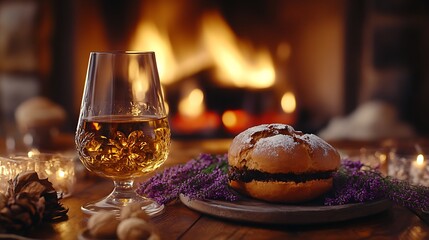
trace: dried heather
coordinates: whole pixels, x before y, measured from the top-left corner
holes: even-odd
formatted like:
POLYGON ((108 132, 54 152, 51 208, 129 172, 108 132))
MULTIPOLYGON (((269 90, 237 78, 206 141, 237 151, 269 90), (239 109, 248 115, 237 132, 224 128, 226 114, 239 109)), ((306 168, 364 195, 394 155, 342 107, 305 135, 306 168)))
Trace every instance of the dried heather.
MULTIPOLYGON (((155 200, 161 204, 166 204, 178 198, 181 193, 192 199, 209 199, 231 201, 236 201, 239 197, 229 188, 228 181, 228 163, 226 154, 222 155, 202 154, 196 158, 189 161, 185 164, 171 167, 157 174, 145 182, 141 183, 136 193, 147 196, 155 200)), ((358 161, 343 160, 339 170, 333 175, 333 180, 334 184, 331 192, 327 194, 324 200, 324 205, 338 205, 365 202, 383 199, 388 199, 397 204, 411 209, 417 211, 429 211, 429 187, 411 185, 409 182, 388 177, 382 175, 380 171, 365 165, 358 161)))
POLYGON ((361 162, 356 161, 344 160, 339 170, 334 175, 334 184, 332 192, 325 197, 325 205, 339 205, 343 204, 364 202, 383 199, 389 199, 393 202, 404 207, 419 211, 429 211, 429 188, 421 185, 413 185, 406 181, 396 179, 388 176, 384 176, 378 170, 362 164, 361 162))
POLYGON ((227 177, 228 165, 226 154, 222 155, 201 154, 200 156, 187 162, 186 164, 174 166, 166 169, 162 172, 157 174, 145 182, 141 183, 136 192, 153 199, 161 204, 166 204, 178 198, 181 193, 192 199, 209 199, 233 201, 238 199, 238 196, 232 192, 228 185, 228 175, 227 177))

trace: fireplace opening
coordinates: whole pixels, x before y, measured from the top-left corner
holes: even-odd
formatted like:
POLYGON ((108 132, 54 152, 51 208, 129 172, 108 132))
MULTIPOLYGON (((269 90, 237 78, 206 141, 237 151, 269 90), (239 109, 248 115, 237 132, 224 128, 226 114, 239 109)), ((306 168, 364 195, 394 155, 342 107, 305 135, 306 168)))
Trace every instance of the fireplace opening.
MULTIPOLYGON (((429 4, 422 0, 410 1, 330 0, 321 2, 316 0, 296 1, 198 1, 194 0, 126 1, 39 1, 27 0, 19 4, 14 1, 1 1, 0 11, 15 11, 15 18, 27 19, 27 27, 3 35, 3 43, 23 43, 20 50, 0 42, 0 86, 3 93, 13 88, 5 79, 13 78, 22 83, 31 80, 28 90, 29 95, 45 95, 65 108, 69 117, 63 131, 73 132, 77 121, 89 52, 108 50, 128 50, 155 51, 174 138, 230 137, 253 125, 276 122, 289 124, 306 132, 318 133, 331 124, 333 119, 349 116, 366 103, 380 101, 393 107, 399 121, 410 126, 417 135, 429 136, 427 103, 429 94, 428 53, 429 4), (18 37, 34 39, 38 41, 12 41, 18 37), (7 59, 18 59, 15 65, 8 64, 7 59), (24 47, 29 54, 22 55, 24 47)), ((0 19, 0 24, 11 24, 4 19, 0 19)))

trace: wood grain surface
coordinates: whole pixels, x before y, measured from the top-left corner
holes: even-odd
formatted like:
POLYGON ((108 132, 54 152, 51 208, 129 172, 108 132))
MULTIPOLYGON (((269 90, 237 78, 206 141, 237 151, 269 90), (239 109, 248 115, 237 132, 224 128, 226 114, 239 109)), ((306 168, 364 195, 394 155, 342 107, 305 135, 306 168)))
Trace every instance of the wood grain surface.
MULTIPOLYGON (((151 219, 159 231, 162 239, 257 239, 372 239, 429 239, 429 226, 424 223, 416 216, 405 208, 394 206, 382 212, 364 217, 330 223, 303 225, 298 224, 292 225, 283 225, 264 223, 250 223, 246 221, 235 221, 204 214, 187 207, 178 200, 166 206, 164 213, 151 219)), ((85 228, 88 216, 82 213, 80 207, 83 203, 101 198, 109 193, 114 185, 108 180, 90 176, 78 178, 75 190, 72 196, 62 200, 63 204, 69 209, 68 220, 56 223, 46 223, 31 231, 27 236, 38 239, 76 239, 85 228)), ((166 167, 185 162, 201 153, 226 153, 231 139, 219 140, 174 141, 169 158, 163 167, 166 167)), ((256 213, 254 218, 259 218, 256 213)))

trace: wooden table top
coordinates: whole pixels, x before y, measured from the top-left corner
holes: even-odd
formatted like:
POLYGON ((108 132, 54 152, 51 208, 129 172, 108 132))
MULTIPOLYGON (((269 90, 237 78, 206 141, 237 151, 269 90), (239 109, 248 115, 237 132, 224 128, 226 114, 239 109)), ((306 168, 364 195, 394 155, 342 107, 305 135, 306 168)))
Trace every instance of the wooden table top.
MULTIPOLYGON (((151 219, 159 231, 162 239, 429 239, 429 226, 408 210, 402 207, 394 206, 388 210, 374 215, 342 222, 323 224, 305 225, 267 225, 233 221, 205 215, 188 208, 179 201, 166 206, 164 213, 151 219)), ((69 208, 68 220, 59 223, 45 224, 33 231, 30 237, 45 239, 76 239, 86 226, 89 216, 84 214, 80 209, 81 205, 86 202, 98 199, 106 195, 113 189, 113 185, 110 181, 94 177, 78 179, 73 195, 62 200, 65 207, 69 208)), ((171 153, 167 161, 161 169, 170 166, 185 162, 202 153, 225 153, 229 147, 230 139, 218 140, 174 141, 172 145, 171 153)))

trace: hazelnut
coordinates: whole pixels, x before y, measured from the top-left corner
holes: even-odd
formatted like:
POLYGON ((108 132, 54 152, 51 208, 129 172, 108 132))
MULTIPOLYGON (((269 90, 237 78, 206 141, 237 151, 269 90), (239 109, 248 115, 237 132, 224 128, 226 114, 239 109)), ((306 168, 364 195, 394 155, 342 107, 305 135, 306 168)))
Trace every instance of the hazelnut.
POLYGON ((117 235, 120 240, 133 240, 148 239, 151 237, 152 233, 152 227, 145 220, 138 218, 128 218, 123 220, 122 220, 118 226, 117 231, 117 235))
POLYGON ((118 224, 119 226, 119 221, 120 220, 116 219, 116 216, 113 212, 102 211, 96 213, 89 218, 88 223, 88 228, 90 232, 93 237, 102 238, 115 238, 116 236, 116 231, 118 224))
POLYGON ((161 239, 159 235, 156 233, 152 232, 152 233, 148 239, 146 240, 160 240, 161 239))
POLYGON ((147 222, 151 221, 150 220, 150 218, 142 208, 144 204, 136 202, 138 203, 133 203, 129 204, 122 208, 120 216, 120 219, 123 220, 125 219, 134 217, 135 218, 139 218, 144 220, 147 222))

